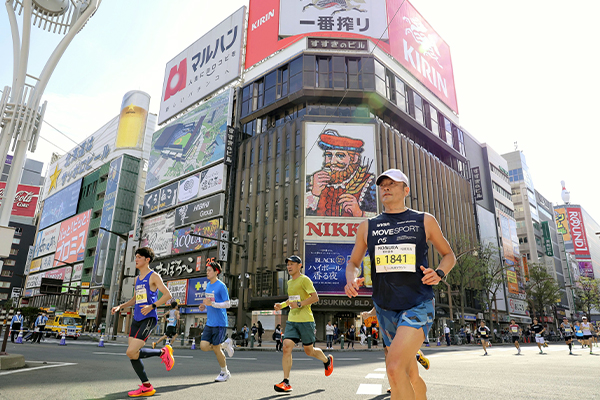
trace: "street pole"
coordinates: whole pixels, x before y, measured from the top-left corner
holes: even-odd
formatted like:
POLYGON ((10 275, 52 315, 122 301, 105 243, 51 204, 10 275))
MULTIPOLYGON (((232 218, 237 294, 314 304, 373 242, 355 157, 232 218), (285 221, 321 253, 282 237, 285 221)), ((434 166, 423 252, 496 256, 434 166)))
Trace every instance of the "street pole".
POLYGON ((0 136, 0 159, 3 163, 12 144, 14 154, 5 190, 4 200, 0 209, 0 226, 7 227, 26 156, 27 151, 35 152, 46 107, 46 102, 40 107, 41 98, 52 74, 60 59, 75 36, 84 26, 97 9, 101 0, 95 0, 71 2, 51 2, 40 0, 6 0, 5 4, 8 14, 13 42, 13 74, 12 89, 5 85, 0 102, 0 121, 3 126, 0 136), (40 27, 44 30, 65 35, 51 54, 38 78, 30 76, 38 82, 33 86, 26 84, 32 25, 40 27), (15 10, 23 13, 22 36, 21 41, 15 10))
MULTIPOLYGON (((115 280, 111 279, 111 288, 109 294, 109 300, 108 305, 107 314, 114 305, 115 299, 118 303, 121 298, 123 283, 125 277, 124 273, 125 269, 126 255, 129 237, 129 236, 124 234, 112 231, 102 227, 98 228, 105 231, 108 233, 113 234, 117 236, 121 239, 125 241, 125 248, 122 260, 120 267, 117 290, 116 297, 114 292, 112 282, 115 280)), ((117 315, 112 318, 112 331, 113 340, 115 340, 118 332, 118 323, 119 315, 117 315)))

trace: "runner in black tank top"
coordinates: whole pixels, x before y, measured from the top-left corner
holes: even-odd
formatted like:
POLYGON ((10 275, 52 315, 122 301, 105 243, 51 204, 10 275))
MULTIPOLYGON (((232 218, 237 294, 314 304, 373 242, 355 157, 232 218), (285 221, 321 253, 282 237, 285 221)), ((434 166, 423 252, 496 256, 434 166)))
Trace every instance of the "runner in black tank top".
POLYGON ((345 292, 350 297, 357 297, 359 288, 364 282, 364 278, 359 278, 362 261, 368 249, 371 262, 371 275, 373 279, 373 298, 380 326, 381 335, 390 356, 386 358, 386 369, 391 387, 392 399, 425 397, 426 385, 420 376, 414 356, 427 336, 434 319, 434 298, 431 286, 437 284, 454 266, 456 259, 436 220, 432 215, 408 209, 404 204, 404 198, 410 194, 408 178, 399 170, 391 168, 377 178, 379 197, 385 212, 369 221, 365 221, 359 225, 354 248, 346 269, 346 281, 345 292), (428 240, 443 258, 435 271, 427 265, 428 240))

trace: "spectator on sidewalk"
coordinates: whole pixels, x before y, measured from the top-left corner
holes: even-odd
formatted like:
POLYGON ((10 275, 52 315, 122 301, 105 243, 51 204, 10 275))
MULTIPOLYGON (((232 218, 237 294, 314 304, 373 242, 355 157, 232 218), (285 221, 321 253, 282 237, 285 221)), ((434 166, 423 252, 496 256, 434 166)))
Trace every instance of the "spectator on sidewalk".
POLYGON ((256 341, 258 334, 258 329, 255 323, 253 323, 252 327, 250 329, 252 335, 253 335, 256 341))
POLYGON ((262 345, 262 335, 264 334, 264 330, 261 321, 258 321, 257 334, 258 332, 258 347, 261 347, 262 345))
POLYGON ((467 325, 465 329, 465 332, 467 344, 470 344, 471 342, 471 331, 469 325, 467 325))
POLYGON ((326 334, 326 349, 332 349, 333 345, 333 340, 335 328, 334 327, 329 320, 325 328, 326 334))
POLYGON ((364 323, 361 326, 360 331, 360 335, 361 339, 360 344, 363 345, 364 345, 367 335, 367 329, 364 323))
POLYGON ((354 350, 355 333, 355 329, 354 325, 351 325, 347 333, 348 347, 349 349, 351 346, 354 350))
POLYGON ((451 344, 450 333, 450 328, 446 325, 448 324, 444 324, 444 334, 447 345, 448 346, 452 345, 451 344))
POLYGON ((247 347, 248 343, 249 331, 247 324, 244 324, 244 325, 241 331, 242 339, 242 347, 247 347))
POLYGON ((281 326, 282 325, 278 324, 275 329, 274 333, 274 337, 276 344, 276 351, 282 351, 282 335, 281 326))
POLYGON ((337 344, 335 343, 339 342, 340 335, 340 331, 336 322, 335 324, 334 322, 333 327, 334 325, 333 343, 333 344, 337 344))

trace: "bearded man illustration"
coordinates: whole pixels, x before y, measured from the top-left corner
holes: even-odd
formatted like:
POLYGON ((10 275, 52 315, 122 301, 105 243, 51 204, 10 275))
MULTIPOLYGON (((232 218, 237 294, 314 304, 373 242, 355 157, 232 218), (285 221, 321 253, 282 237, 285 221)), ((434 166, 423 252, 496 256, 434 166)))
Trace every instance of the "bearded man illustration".
POLYGON ((373 162, 360 156, 364 149, 364 141, 349 137, 341 136, 335 129, 328 129, 319 136, 318 146, 324 151, 324 161, 322 165, 322 169, 307 177, 306 210, 306 215, 319 216, 352 217, 367 217, 377 213, 376 198, 375 176, 370 171, 373 162))

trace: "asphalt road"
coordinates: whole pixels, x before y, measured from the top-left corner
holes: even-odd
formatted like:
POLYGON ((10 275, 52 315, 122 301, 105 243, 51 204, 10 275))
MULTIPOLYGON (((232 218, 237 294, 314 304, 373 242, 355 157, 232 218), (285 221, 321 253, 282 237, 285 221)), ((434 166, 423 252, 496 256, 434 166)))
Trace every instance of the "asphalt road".
MULTIPOLYGON (((324 377, 322 363, 308 357, 302 352, 295 352, 291 380, 294 391, 290 394, 278 394, 272 387, 282 379, 281 354, 273 351, 238 351, 227 362, 232 375, 230 381, 223 383, 212 382, 220 370, 213 353, 175 349, 176 363, 172 371, 166 372, 158 357, 144 360, 148 376, 157 390, 155 397, 167 399, 256 399, 261 400, 285 398, 320 399, 385 399, 390 397, 384 393, 388 387, 382 351, 333 351, 335 369, 332 376, 324 377)), ((489 356, 484 357, 481 349, 473 346, 433 347, 424 349, 432 364, 430 370, 419 369, 428 386, 428 399, 492 400, 497 399, 570 399, 574 398, 600 399, 600 357, 575 345, 574 355, 569 356, 566 344, 557 343, 544 350, 548 353, 540 356, 536 347, 529 345, 524 348, 522 355, 517 356, 513 346, 495 346, 489 349, 489 356)), ((25 355, 28 368, 14 371, 0 371, 0 399, 125 399, 129 391, 137 388, 139 382, 125 354, 125 346, 121 344, 109 344, 100 349, 95 342, 69 341, 67 346, 58 346, 56 341, 50 340, 41 344, 8 345, 7 352, 25 355)))

